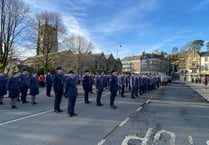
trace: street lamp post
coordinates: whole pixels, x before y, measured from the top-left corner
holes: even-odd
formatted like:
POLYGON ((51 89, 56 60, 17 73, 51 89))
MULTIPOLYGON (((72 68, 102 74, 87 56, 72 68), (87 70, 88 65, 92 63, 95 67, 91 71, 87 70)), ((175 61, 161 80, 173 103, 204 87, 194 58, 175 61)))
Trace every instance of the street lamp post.
POLYGON ((119 42, 117 45, 116 56, 117 59, 118 57, 118 55, 119 47, 123 47, 122 46, 119 42))

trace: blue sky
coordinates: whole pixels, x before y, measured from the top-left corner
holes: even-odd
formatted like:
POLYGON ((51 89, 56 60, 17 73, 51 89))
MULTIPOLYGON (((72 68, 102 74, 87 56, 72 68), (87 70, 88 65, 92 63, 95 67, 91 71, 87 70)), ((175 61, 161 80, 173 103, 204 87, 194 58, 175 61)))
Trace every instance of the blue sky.
MULTIPOLYGON (((34 14, 44 11, 57 12, 61 15, 64 23, 68 31, 69 35, 74 33, 85 36, 88 40, 92 41, 95 46, 94 53, 103 52, 106 54, 112 53, 115 57, 117 56, 123 58, 127 56, 138 55, 143 51, 150 52, 157 50, 171 53, 173 47, 177 47, 180 49, 188 43, 197 39, 201 39, 205 41, 205 43, 209 41, 209 21, 208 17, 209 11, 209 0, 40 0, 25 0, 34 14), (123 47, 118 47, 120 45, 123 47)), ((206 49, 205 45, 202 50, 203 51, 207 50, 206 49)))

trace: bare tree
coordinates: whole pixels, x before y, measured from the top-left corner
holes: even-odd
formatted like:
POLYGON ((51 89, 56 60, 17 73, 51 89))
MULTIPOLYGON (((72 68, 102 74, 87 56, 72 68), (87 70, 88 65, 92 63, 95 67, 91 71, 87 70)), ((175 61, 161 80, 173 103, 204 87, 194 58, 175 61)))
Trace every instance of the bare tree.
POLYGON ((22 44, 23 40, 25 37, 27 33, 28 27, 29 22, 31 17, 30 18, 29 7, 21 0, 0 0, 0 63, 1 65, 4 70, 8 62, 9 56, 11 53, 12 55, 11 51, 16 51, 11 49, 16 47, 13 46, 15 45, 22 44))
POLYGON ((75 54, 77 55, 77 72, 80 73, 82 67, 81 62, 82 57, 84 57, 84 55, 91 53, 94 48, 94 45, 84 37, 83 36, 72 34, 74 35, 72 35, 68 38, 65 39, 64 42, 65 43, 69 46, 69 50, 70 50, 75 54))
POLYGON ((43 65, 43 67, 45 72, 49 70, 48 69, 52 60, 50 60, 49 54, 53 52, 58 52, 58 34, 64 34, 65 30, 65 28, 62 22, 61 17, 58 13, 53 12, 49 12, 45 11, 37 15, 38 27, 38 31, 37 50, 37 55, 43 55, 40 60, 43 65))

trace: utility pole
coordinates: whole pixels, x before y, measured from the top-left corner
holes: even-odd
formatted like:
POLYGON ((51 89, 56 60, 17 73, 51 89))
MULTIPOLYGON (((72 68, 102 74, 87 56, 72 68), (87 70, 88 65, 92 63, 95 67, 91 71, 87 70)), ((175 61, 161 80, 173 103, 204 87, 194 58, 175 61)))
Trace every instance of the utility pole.
POLYGON ((118 41, 117 45, 116 56, 117 59, 118 57, 118 52, 120 47, 122 47, 122 46, 118 41))

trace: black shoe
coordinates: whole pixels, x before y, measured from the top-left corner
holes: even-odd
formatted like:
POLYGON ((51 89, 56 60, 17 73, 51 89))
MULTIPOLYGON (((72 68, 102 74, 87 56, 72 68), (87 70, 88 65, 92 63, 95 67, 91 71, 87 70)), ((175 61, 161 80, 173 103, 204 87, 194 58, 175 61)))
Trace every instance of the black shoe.
POLYGON ((63 112, 63 110, 54 110, 54 112, 59 113, 63 112))
POLYGON ((136 99, 136 97, 132 97, 132 99, 136 99))
POLYGON ((17 106, 15 105, 13 105, 12 108, 13 109, 17 108, 17 106))
POLYGON ((59 111, 58 109, 58 112, 62 112, 64 111, 60 109, 59 111))
POLYGON ((73 116, 77 116, 77 114, 76 113, 72 113, 73 116))
POLYGON ((103 106, 103 104, 97 104, 97 106, 103 106))
POLYGON ((30 104, 35 105, 37 104, 37 102, 33 102, 30 104))
POLYGON ((91 102, 90 101, 86 101, 85 104, 90 104, 91 102))
POLYGON ((112 110, 113 109, 116 109, 117 107, 113 105, 114 106, 110 106, 112 110))
POLYGON ((1 102, 0 101, 0 105, 3 105, 5 103, 1 102))
POLYGON ((70 118, 71 117, 76 116, 78 115, 75 113, 69 113, 70 118))
POLYGON ((30 103, 28 101, 24 101, 21 103, 25 104, 26 103, 30 103))

